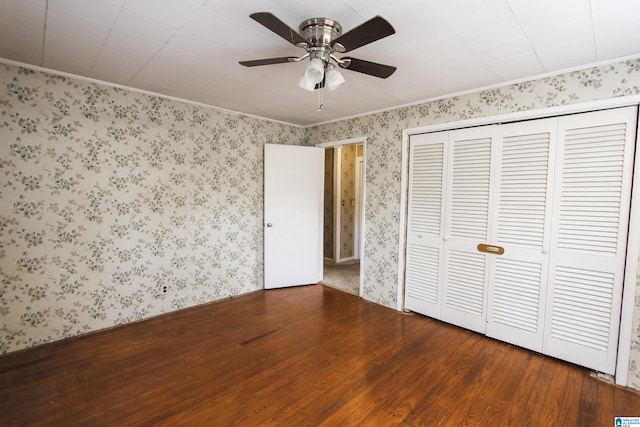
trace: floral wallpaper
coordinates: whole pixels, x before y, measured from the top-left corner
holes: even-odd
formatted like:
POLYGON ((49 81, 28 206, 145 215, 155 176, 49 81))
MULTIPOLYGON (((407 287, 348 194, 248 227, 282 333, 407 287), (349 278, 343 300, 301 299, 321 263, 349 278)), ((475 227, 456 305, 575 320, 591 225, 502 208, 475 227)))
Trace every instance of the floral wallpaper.
POLYGON ((334 259, 334 246, 333 242, 334 228, 334 208, 333 204, 334 194, 334 189, 333 185, 334 179, 334 148, 325 148, 325 165, 324 188, 324 220, 323 257, 329 259, 334 259))
POLYGON ((349 145, 341 147, 341 188, 340 239, 340 259, 354 257, 354 252, 355 213, 355 207, 354 203, 356 198, 355 191, 355 179, 356 145, 349 145))
MULTIPOLYGON (((362 156, 363 150, 363 144, 341 146, 340 151, 341 173, 340 180, 341 186, 340 205, 340 259, 350 258, 354 256, 355 208, 354 202, 356 197, 355 192, 355 172, 356 156, 362 156)), ((325 151, 324 208, 324 257, 336 260, 334 253, 333 191, 334 179, 334 157, 336 149, 328 147, 325 151)))
MULTIPOLYGON (((409 128, 527 110, 640 94, 640 58, 610 65, 602 66, 444 99, 312 127, 307 130, 307 137, 310 144, 359 137, 367 137, 366 166, 365 246, 363 260, 363 298, 394 309, 400 297, 397 288, 399 240, 401 161, 402 130, 409 128)), ((631 355, 629 386, 640 390, 640 275, 639 271, 633 326, 634 336, 631 355)))
POLYGON ((303 128, 224 113, 217 110, 17 67, 0 64, 0 354, 11 351, 263 288, 262 277, 263 144, 268 143, 301 144, 306 134, 303 128))
MULTIPOLYGON (((17 67, 0 64, 0 354, 30 346, 262 288, 262 157, 264 143, 311 144, 367 136, 366 165, 365 249, 363 257, 364 298, 394 309, 402 296, 397 291, 402 130, 414 127, 621 96, 640 94, 640 59, 621 62, 330 123, 305 129, 206 108, 17 67)), ((629 386, 640 390, 640 274, 639 270, 633 326, 629 386)))

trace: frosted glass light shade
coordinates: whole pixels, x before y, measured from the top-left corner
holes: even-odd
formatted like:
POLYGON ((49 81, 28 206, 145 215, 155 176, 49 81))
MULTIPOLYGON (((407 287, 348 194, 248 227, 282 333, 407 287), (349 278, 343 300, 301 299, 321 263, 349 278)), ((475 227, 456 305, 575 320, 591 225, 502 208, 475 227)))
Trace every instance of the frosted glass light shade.
POLYGON ((341 86, 345 83, 345 80, 341 73, 333 67, 332 67, 327 70, 326 77, 326 84, 330 91, 333 91, 341 86))
POLYGON ((322 82, 324 75, 324 64, 322 60, 318 58, 312 58, 309 62, 302 77, 299 82, 300 87, 311 92, 313 92, 315 88, 316 84, 322 82))
POLYGON ((315 84, 319 83, 323 80, 324 76, 324 64, 322 60, 318 58, 312 58, 306 68, 305 73, 305 77, 311 82, 315 84))
POLYGON ((308 91, 313 92, 315 88, 315 84, 307 79, 306 72, 302 75, 302 76, 300 80, 298 86, 308 91))

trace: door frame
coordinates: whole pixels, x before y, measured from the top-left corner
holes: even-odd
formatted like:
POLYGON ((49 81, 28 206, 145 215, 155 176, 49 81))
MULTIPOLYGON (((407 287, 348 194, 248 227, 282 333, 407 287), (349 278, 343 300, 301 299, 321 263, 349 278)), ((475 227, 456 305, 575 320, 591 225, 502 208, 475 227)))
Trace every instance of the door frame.
POLYGON ((334 245, 333 254, 334 262, 347 261, 341 257, 341 222, 342 218, 341 211, 341 203, 340 203, 342 192, 342 146, 334 147, 333 192, 333 247, 334 245))
MULTIPOLYGON (((359 287, 359 296, 363 296, 363 282, 364 284, 363 269, 365 254, 364 250, 365 244, 365 232, 366 226, 365 221, 366 199, 366 179, 363 179, 361 187, 360 202, 361 209, 360 216, 361 220, 359 234, 358 238, 353 240, 358 240, 360 256, 359 287)), ((362 144, 363 148, 363 164, 362 177, 366 178, 366 166, 367 144, 367 137, 356 137, 342 140, 320 143, 314 145, 319 148, 339 148, 343 146, 350 145, 362 144)), ((334 228, 339 227, 339 216, 336 217, 339 207, 339 203, 335 203, 336 197, 339 201, 339 194, 340 186, 336 190, 335 182, 340 180, 335 180, 335 168, 334 171, 334 228)), ((334 258, 337 262, 339 254, 339 242, 334 241, 334 258)), ((334 164, 339 164, 337 153, 334 153, 334 164)))
POLYGON ((364 221, 363 212, 363 193, 362 188, 364 181, 364 156, 356 156, 355 173, 356 178, 355 185, 355 204, 356 202, 355 211, 354 258, 359 260, 361 257, 363 252, 361 243, 362 239, 360 233, 364 221))
MULTIPOLYGON (((405 256, 408 193, 409 140, 412 135, 470 127, 542 118, 629 106, 640 106, 640 94, 600 100, 503 114, 404 129, 402 134, 401 157, 401 190, 398 255, 397 297, 397 310, 404 310, 404 296, 405 256)), ((616 384, 627 387, 632 339, 635 291, 640 265, 640 146, 640 124, 636 136, 636 145, 631 196, 630 219, 627 240, 627 248, 625 272, 623 287, 621 315, 618 343, 618 350, 615 377, 616 384)))

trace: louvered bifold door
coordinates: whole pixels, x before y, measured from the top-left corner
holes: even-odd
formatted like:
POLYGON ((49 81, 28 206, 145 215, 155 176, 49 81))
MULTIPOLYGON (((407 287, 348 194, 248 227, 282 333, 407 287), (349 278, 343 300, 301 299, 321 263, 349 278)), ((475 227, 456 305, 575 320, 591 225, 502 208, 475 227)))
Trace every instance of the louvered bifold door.
POLYGON ((409 192, 405 282, 405 308, 439 319, 441 315, 441 307, 442 283, 441 270, 443 247, 443 225, 445 214, 443 201, 445 177, 445 148, 449 132, 436 133, 411 136, 410 143, 409 192))
POLYGON ((544 353, 609 374, 614 374, 616 357, 628 221, 637 111, 635 107, 623 108, 559 118, 557 169, 554 202, 548 298, 543 349, 544 353))
POLYGON ((449 173, 449 180, 447 184, 447 214, 445 224, 444 243, 443 295, 442 320, 478 332, 484 333, 486 328, 487 259, 490 255, 478 251, 477 244, 486 242, 491 234, 490 225, 492 186, 491 178, 492 160, 492 148, 498 126, 487 126, 469 129, 450 131, 448 149, 450 154, 447 169, 449 173))
POLYGON ((553 118, 499 126, 496 144, 498 163, 496 173, 495 211, 493 232, 491 243, 505 249, 503 254, 489 257, 490 268, 489 279, 489 302, 486 334, 491 337, 537 351, 542 351, 550 238, 551 198, 554 158, 550 155, 555 149, 557 119, 553 118))

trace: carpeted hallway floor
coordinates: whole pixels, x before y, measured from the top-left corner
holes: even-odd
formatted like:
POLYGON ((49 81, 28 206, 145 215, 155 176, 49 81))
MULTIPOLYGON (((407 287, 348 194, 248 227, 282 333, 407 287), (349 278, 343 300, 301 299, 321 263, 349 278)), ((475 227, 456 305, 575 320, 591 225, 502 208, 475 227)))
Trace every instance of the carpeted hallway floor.
POLYGON ((332 261, 324 260, 324 277, 321 283, 328 286, 356 295, 359 295, 359 282, 360 264, 359 260, 355 260, 337 264, 332 261))

